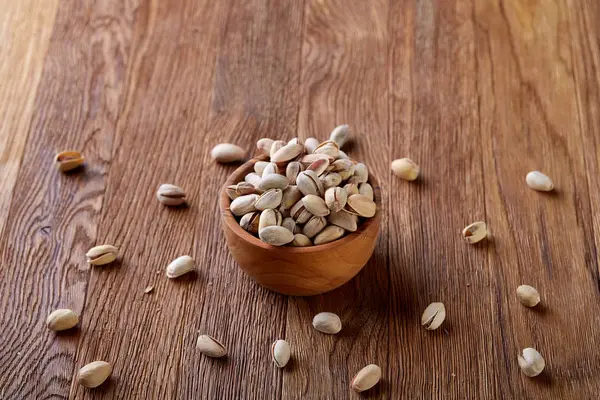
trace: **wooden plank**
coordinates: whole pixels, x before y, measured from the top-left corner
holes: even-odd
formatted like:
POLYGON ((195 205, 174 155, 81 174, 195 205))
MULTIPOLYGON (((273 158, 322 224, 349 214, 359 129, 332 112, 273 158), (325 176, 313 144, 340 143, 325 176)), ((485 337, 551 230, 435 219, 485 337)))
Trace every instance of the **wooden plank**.
POLYGON ((487 261, 487 242, 471 247, 462 240, 460 231, 471 222, 487 219, 483 187, 481 144, 477 106, 476 60, 471 1, 456 0, 439 2, 394 2, 390 14, 390 64, 391 72, 390 121, 392 158, 409 157, 421 166, 421 177, 411 184, 396 178, 391 179, 389 189, 390 203, 390 272, 389 355, 390 398, 498 398, 495 364, 491 339, 498 335, 489 314, 493 301, 489 288, 491 269, 487 261), (441 328, 431 333, 420 325, 421 314, 429 304, 438 301, 444 302, 448 316, 441 328))
POLYGON ((211 107, 207 127, 199 142, 202 155, 189 170, 202 170, 202 197, 198 197, 199 217, 196 222, 194 252, 201 261, 203 288, 190 294, 186 308, 189 320, 185 327, 184 341, 185 345, 181 362, 178 398, 252 398, 260 399, 281 398, 282 376, 288 372, 274 368, 269 353, 271 343, 285 334, 286 299, 259 286, 243 273, 228 253, 220 227, 220 215, 216 199, 221 186, 236 166, 225 167, 214 163, 207 154, 213 146, 221 142, 233 142, 249 150, 249 155, 253 154, 256 142, 260 137, 289 138, 296 136, 297 124, 299 65, 301 45, 303 2, 291 2, 285 5, 273 0, 254 0, 249 2, 232 1, 227 4, 227 19, 221 22, 223 29, 218 50, 211 107), (226 360, 214 360, 201 356, 193 347, 199 332, 211 334, 223 341, 230 351, 226 360))
MULTIPOLYGON (((360 2, 311 1, 305 7, 305 32, 302 53, 302 73, 300 85, 301 103, 299 114, 298 130, 303 138, 311 136, 325 140, 336 125, 347 123, 352 127, 355 141, 347 150, 350 156, 366 163, 377 177, 384 192, 389 180, 388 150, 387 75, 387 1, 360 2)), ((307 298, 288 298, 286 337, 293 349, 293 367, 284 374, 283 398, 334 399, 357 398, 350 388, 350 380, 361 368, 371 363, 378 364, 387 375, 389 371, 387 364, 388 337, 387 324, 388 285, 387 256, 388 224, 384 214, 379 242, 373 256, 362 272, 353 280, 339 289, 324 295, 307 298), (323 335, 312 328, 311 322, 314 315, 323 311, 334 312, 340 316, 344 326, 340 334, 333 336, 323 335)), ((386 382, 370 393, 375 398, 388 396, 386 382)))
POLYGON ((489 261, 492 269, 491 288, 495 303, 492 308, 493 322, 501 337, 495 336, 494 353, 502 398, 597 398, 599 369, 598 352, 588 346, 600 339, 597 317, 588 314, 599 306, 597 256, 594 244, 586 162, 593 153, 586 158, 582 139, 576 80, 573 74, 572 38, 569 29, 569 8, 580 7, 580 3, 569 6, 563 1, 518 3, 508 2, 476 2, 479 103, 485 184, 486 211, 495 238, 489 250, 489 261), (521 374, 515 356, 524 347, 535 347, 547 360, 543 376, 530 380, 521 374), (537 193, 524 184, 524 177, 529 170, 542 170, 554 180, 557 189, 552 193, 537 193), (531 311, 520 305, 514 294, 519 284, 530 284, 541 292, 543 306, 531 311))
MULTIPOLYGON (((89 273, 84 254, 95 241, 99 212, 101 208, 106 175, 113 145, 112 141, 121 100, 133 13, 130 3, 107 1, 82 1, 75 4, 67 2, 60 3, 35 103, 29 138, 23 159, 24 168, 20 170, 0 250, 4 265, 13 267, 0 269, 0 303, 5 311, 0 318, 0 325, 4 327, 0 351, 0 382, 5 398, 25 398, 66 397, 69 391, 79 337, 86 333, 84 329, 57 335, 45 328, 45 318, 53 309, 66 307, 82 313, 89 273), (53 166, 54 153, 64 149, 78 149, 86 155, 88 164, 84 170, 66 175, 58 173, 53 166)), ((51 9, 39 12, 53 14, 51 9)))

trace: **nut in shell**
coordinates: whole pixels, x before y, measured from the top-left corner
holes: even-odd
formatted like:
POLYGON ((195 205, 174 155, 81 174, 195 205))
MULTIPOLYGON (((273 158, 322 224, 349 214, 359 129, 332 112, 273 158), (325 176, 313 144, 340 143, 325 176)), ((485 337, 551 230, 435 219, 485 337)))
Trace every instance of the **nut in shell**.
POLYGON ((284 218, 281 224, 281 226, 287 229, 294 234, 297 233, 298 227, 295 220, 294 219, 290 217, 285 217, 287 218, 284 218))
POLYGON ((340 238, 344 235, 345 231, 344 229, 338 226, 334 225, 329 225, 322 230, 313 240, 314 245, 318 245, 327 243, 331 242, 340 238))
POLYGON ((421 324, 428 330, 434 330, 438 328, 444 321, 446 316, 446 312, 444 304, 440 302, 434 302, 429 305, 425 310, 421 318, 421 324))
POLYGON ((298 175, 296 180, 298 189, 305 195, 311 195, 322 196, 324 192, 323 185, 319 179, 315 171, 307 170, 302 172, 298 175))
POLYGON ((538 171, 530 171, 526 176, 526 182, 529 187, 535 190, 540 191, 551 191, 554 189, 554 185, 552 181, 549 177, 542 173, 538 171))
POLYGON ((71 171, 80 167, 84 165, 84 158, 80 152, 74 151, 65 151, 58 153, 55 157, 55 163, 58 170, 62 172, 66 172, 71 171))
POLYGON ((308 167, 309 166, 314 162, 320 159, 325 159, 330 163, 332 163, 335 159, 335 158, 326 154, 308 154, 303 156, 300 160, 300 162, 304 165, 308 167))
POLYGON ((257 141, 256 147, 260 154, 268 156, 270 155, 270 150, 274 141, 275 140, 273 140, 269 138, 262 138, 257 141))
POLYGON ((330 312, 322 312, 314 316, 312 323, 314 328, 319 331, 323 333, 330 334, 336 334, 340 332, 342 328, 342 324, 341 320, 338 315, 330 312))
POLYGON ((258 231, 259 232, 264 228, 268 226, 276 226, 281 225, 282 221, 282 217, 279 211, 271 209, 266 209, 260 213, 258 231))
POLYGON ((219 358, 223 357, 227 355, 227 351, 224 345, 216 339, 209 335, 203 334, 198 337, 196 344, 196 348, 203 354, 209 357, 215 358, 219 358))
POLYGON ((250 194, 248 195, 240 196, 232 201, 230 205, 230 211, 236 216, 243 216, 243 215, 251 212, 256 211, 255 204, 259 196, 256 194, 250 194))
POLYGON ((291 246, 296 247, 305 247, 312 246, 312 242, 311 241, 308 237, 303 234, 299 233, 298 233, 294 235, 294 239, 290 244, 291 246))
POLYGON ((463 229, 462 234, 465 240, 470 244, 474 244, 479 242, 486 238, 488 234, 486 223, 482 221, 478 221, 469 225, 463 229))
POLYGON ((330 140, 334 142, 338 145, 338 148, 342 148, 346 144, 350 137, 350 126, 345 124, 337 126, 331 133, 330 136, 330 140))
POLYGON ((179 257, 171 262, 166 269, 166 277, 173 279, 183 275, 192 271, 195 269, 195 264, 193 259, 189 255, 185 255, 179 257))
POLYGON ((261 181, 261 176, 254 172, 250 172, 252 173, 247 174, 244 179, 245 181, 246 182, 257 188, 261 181))
POLYGON ((332 187, 338 186, 342 181, 342 177, 338 173, 334 172, 327 172, 322 178, 322 180, 323 186, 325 190, 332 187))
POLYGON ((297 203, 303 196, 302 192, 298 188, 298 187, 294 185, 289 185, 283 192, 281 206, 284 210, 288 210, 293 207, 293 205, 297 203))
POLYGON ((307 222, 312 216, 312 215, 306 208, 301 200, 294 205, 290 211, 290 216, 299 224, 303 224, 307 222))
POLYGON ((327 216, 330 212, 329 208, 325 202, 321 197, 314 195, 309 195, 304 196, 301 200, 307 210, 313 215, 321 217, 327 216))
POLYGON ((332 187, 327 189, 325 193, 325 202, 328 208, 332 211, 340 212, 345 206, 347 201, 347 195, 345 189, 338 187, 332 187))
POLYGON ((293 160, 300 156, 304 150, 303 145, 294 143, 289 143, 291 144, 287 144, 275 152, 271 157, 271 163, 285 163, 289 161, 293 160))
POLYGON ((349 213, 343 210, 337 212, 332 210, 330 214, 327 217, 328 222, 332 224, 340 227, 348 231, 353 232, 357 230, 358 222, 358 216, 349 213))
POLYGON ((518 353, 518 362, 519 366, 524 374, 528 377, 534 377, 540 374, 544 370, 545 366, 545 360, 538 351, 533 348, 525 348, 520 355, 518 353))
POLYGON ((374 216, 376 212, 376 204, 368 197, 364 195, 359 194, 355 194, 348 197, 346 207, 346 211, 363 217, 370 218, 374 216))
POLYGON ((280 189, 282 190, 288 187, 289 184, 287 179, 285 176, 277 174, 269 174, 262 177, 260 181, 256 186, 256 188, 265 191, 271 189, 280 189))
POLYGON ((97 387, 103 383, 108 379, 112 372, 112 366, 108 363, 104 361, 94 361, 94 362, 87 364, 81 368, 78 372, 77 377, 77 382, 84 387, 93 388, 97 387))
POLYGON ((265 161, 257 161, 254 165, 254 172, 261 177, 262 177, 264 171, 267 165, 271 164, 270 163, 265 161))
POLYGON ((299 173, 303 171, 304 169, 303 165, 299 162, 297 161, 293 161, 289 163, 288 164, 286 168, 286 176, 290 185, 296 185, 296 179, 299 173))
POLYGON ((56 331, 61 331, 73 328, 78 324, 78 315, 73 311, 69 309, 57 309, 48 315, 46 322, 47 327, 51 330, 56 331))
POLYGON ((279 368, 284 368, 289 361, 291 354, 291 350, 289 344, 284 340, 279 339, 275 341, 271 346, 271 357, 275 365, 279 368))
POLYGON ((382 376, 382 372, 380 367, 374 364, 370 364, 363 368, 356 374, 352 380, 351 386, 354 390, 358 392, 362 392, 372 388, 380 381, 382 376))
POLYGON ((116 260, 118 252, 118 250, 115 246, 109 245, 102 245, 91 248, 86 254, 88 264, 97 265, 103 265, 108 264, 116 260))
POLYGON ((275 140, 272 144, 269 154, 270 158, 272 158, 274 154, 287 144, 287 143, 281 140, 275 140))
POLYGON ((251 212, 242 216, 240 223, 241 228, 252 234, 257 234, 259 229, 259 225, 260 213, 258 212, 251 212))
POLYGON ((358 185, 354 183, 348 183, 343 187, 346 192, 348 197, 355 194, 359 194, 359 192, 358 185))
POLYGON ((361 163, 359 163, 355 165, 354 169, 354 173, 351 179, 351 183, 360 184, 368 181, 368 169, 365 164, 361 163))
POLYGON ((315 236, 325 228, 327 224, 327 220, 324 217, 314 216, 304 225, 302 232, 306 237, 311 238, 315 236))
POLYGON ((413 181, 416 180, 419 174, 420 170, 419 166, 410 159, 408 158, 403 158, 392 161, 391 166, 392 171, 394 174, 402 179, 409 181, 413 181))
POLYGON ((211 157, 220 163, 229 163, 239 161, 243 159, 246 151, 242 148, 236 145, 228 143, 223 143, 215 146, 211 151, 211 157))
POLYGON ((329 159, 325 158, 320 158, 315 161, 308 166, 307 170, 313 171, 315 172, 318 177, 322 174, 329 168, 330 164, 329 159))
POLYGON ((308 137, 310 138, 307 138, 304 144, 305 149, 306 153, 310 154, 314 152, 314 151, 318 146, 320 144, 318 140, 317 139, 313 137, 308 137))
POLYGON ((339 151, 339 146, 334 142, 330 140, 322 143, 315 149, 313 153, 318 154, 325 154, 335 159, 337 158, 339 151))
POLYGON ((283 193, 281 189, 269 189, 259 196, 255 203, 254 207, 258 210, 275 209, 281 204, 283 193))
POLYGON ((294 240, 294 234, 287 229, 281 226, 275 225, 273 226, 268 226, 260 230, 259 231, 259 238, 264 242, 274 246, 281 246, 289 243, 294 240))
POLYGON ((522 304, 528 307, 535 307, 540 301, 540 295, 538 291, 534 287, 527 285, 522 285, 517 288, 517 296, 522 304))
POLYGON ((359 185, 359 194, 363 195, 369 198, 370 200, 374 200, 374 194, 372 186, 368 183, 366 182, 359 185))
POLYGON ((186 203, 186 195, 183 189, 177 186, 170 184, 162 184, 157 191, 156 195, 159 201, 163 204, 169 206, 178 206, 186 203))
POLYGON ((272 162, 269 162, 265 167, 261 176, 263 179, 266 175, 273 174, 279 174, 279 168, 277 164, 272 162))

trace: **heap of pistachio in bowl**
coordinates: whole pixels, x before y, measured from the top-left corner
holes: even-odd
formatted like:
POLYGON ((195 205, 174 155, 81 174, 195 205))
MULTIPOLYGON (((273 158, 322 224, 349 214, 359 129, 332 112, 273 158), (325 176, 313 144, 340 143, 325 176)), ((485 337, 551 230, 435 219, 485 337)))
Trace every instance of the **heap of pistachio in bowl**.
POLYGON ((269 161, 259 161, 254 164, 254 171, 246 175, 244 181, 227 187, 227 194, 231 200, 230 209, 242 228, 267 243, 276 246, 287 245, 301 247, 324 244, 341 238, 348 233, 356 231, 362 219, 374 217, 376 210, 372 187, 369 183, 369 174, 366 165, 350 160, 340 148, 347 140, 349 133, 348 125, 342 125, 333 130, 330 140, 320 143, 314 138, 308 138, 304 144, 297 137, 288 142, 264 138, 257 141, 257 147, 262 154, 269 157, 269 161))

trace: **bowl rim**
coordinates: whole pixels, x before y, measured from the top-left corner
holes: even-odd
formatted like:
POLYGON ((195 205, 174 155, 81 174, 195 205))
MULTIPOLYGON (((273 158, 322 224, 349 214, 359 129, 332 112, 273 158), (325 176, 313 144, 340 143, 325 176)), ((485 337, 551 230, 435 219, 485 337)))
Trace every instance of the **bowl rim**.
POLYGON ((342 238, 325 244, 303 247, 281 246, 273 246, 262 241, 242 228, 239 224, 229 208, 231 201, 226 192, 226 188, 243 180, 245 175, 251 167, 253 172, 254 164, 259 161, 265 161, 266 159, 254 157, 241 165, 232 173, 228 177, 224 185, 221 187, 219 197, 219 205, 223 222, 234 232, 237 237, 252 245, 259 247, 265 250, 272 250, 277 249, 278 251, 285 252, 292 254, 297 253, 316 253, 347 244, 361 237, 363 233, 367 230, 374 224, 380 225, 381 215, 381 197, 379 184, 377 178, 369 171, 369 182, 373 188, 374 196, 374 202, 376 203, 377 211, 374 217, 366 219, 361 223, 356 231, 348 234, 342 238))

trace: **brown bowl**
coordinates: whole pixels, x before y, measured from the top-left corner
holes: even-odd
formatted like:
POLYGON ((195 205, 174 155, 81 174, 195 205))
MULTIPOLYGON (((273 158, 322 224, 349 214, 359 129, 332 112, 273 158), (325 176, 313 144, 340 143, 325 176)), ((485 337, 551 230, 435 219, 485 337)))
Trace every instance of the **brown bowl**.
POLYGON ((261 285, 273 291, 287 295, 306 296, 324 293, 339 287, 354 277, 364 266, 374 251, 380 227, 381 217, 381 199, 380 188, 376 179, 371 173, 369 180, 374 192, 374 200, 377 205, 377 214, 372 218, 363 220, 356 232, 351 233, 336 241, 316 246, 304 247, 273 246, 266 243, 242 229, 229 208, 231 201, 227 195, 225 188, 243 181, 246 174, 253 171, 254 164, 259 159, 252 159, 241 166, 231 174, 220 193, 221 222, 229 251, 243 270, 261 285))

